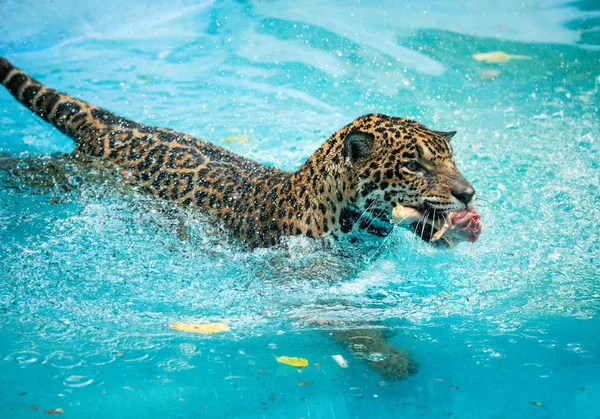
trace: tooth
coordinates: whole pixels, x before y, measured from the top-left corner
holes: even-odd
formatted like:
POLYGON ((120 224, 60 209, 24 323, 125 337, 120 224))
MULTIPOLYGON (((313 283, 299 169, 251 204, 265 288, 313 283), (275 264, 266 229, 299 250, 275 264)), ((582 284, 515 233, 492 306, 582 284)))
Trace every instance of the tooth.
POLYGON ((434 227, 439 230, 432 236, 431 242, 434 242, 440 239, 448 229, 449 227, 450 229, 450 225, 446 222, 438 229, 434 224, 434 227))
POLYGON ((409 207, 405 207, 401 205, 397 205, 392 212, 392 222, 400 224, 411 224, 418 221, 422 219, 422 214, 414 208, 409 207))

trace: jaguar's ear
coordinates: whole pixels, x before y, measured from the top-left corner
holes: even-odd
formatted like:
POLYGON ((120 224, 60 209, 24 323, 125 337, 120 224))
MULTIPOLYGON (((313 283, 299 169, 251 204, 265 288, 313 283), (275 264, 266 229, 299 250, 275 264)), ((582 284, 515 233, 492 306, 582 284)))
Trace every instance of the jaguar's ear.
POLYGON ((344 147, 343 152, 345 161, 352 164, 365 158, 370 155, 374 137, 372 134, 367 133, 355 130, 350 132, 344 139, 344 147))
POLYGON ((445 138, 448 142, 456 135, 457 131, 450 131, 446 132, 442 131, 432 131, 435 133, 445 138))

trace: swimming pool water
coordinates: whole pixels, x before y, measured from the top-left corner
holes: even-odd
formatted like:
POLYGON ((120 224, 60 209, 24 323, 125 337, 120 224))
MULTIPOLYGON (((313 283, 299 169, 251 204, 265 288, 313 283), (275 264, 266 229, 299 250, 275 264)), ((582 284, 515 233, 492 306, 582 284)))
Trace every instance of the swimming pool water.
POLYGON ((73 150, 73 143, 0 90, 0 418, 34 417, 61 407, 64 417, 442 417, 475 418, 528 417, 600 418, 600 228, 599 114, 600 70, 600 5, 594 1, 543 1, 528 5, 512 0, 496 3, 437 1, 423 3, 223 2, 155 2, 152 6, 93 1, 82 4, 9 1, 1 2, 0 53, 45 84, 138 121, 163 126, 205 138, 262 163, 294 170, 332 133, 362 113, 379 112, 415 119, 437 130, 459 130, 453 141, 458 166, 478 191, 485 233, 474 246, 464 244, 451 251, 436 250, 398 228, 387 241, 360 235, 358 242, 293 239, 282 248, 245 253, 198 214, 175 209, 120 184, 100 165, 76 163, 59 155, 73 150), (392 343, 406 349, 420 365, 418 374, 399 382, 384 380, 327 334, 347 322, 386 329, 392 343), (184 334, 167 328, 172 321, 226 321, 232 331, 210 336, 184 334), (530 58, 495 64, 475 61, 472 54, 498 50, 530 58), (306 357, 311 364, 301 371, 275 362, 277 355, 306 357), (342 370, 330 357, 342 353, 350 366, 342 370))

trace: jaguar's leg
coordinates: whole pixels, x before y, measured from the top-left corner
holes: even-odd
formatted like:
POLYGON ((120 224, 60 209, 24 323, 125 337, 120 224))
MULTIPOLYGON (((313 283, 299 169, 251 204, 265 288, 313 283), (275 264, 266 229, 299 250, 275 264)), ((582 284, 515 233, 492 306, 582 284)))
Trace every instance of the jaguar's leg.
POLYGON ((404 379, 418 372, 418 364, 412 358, 408 352, 396 346, 388 340, 385 331, 380 328, 353 328, 349 329, 337 329, 329 332, 331 337, 336 341, 342 345, 351 356, 349 363, 354 359, 366 363, 369 368, 381 375, 384 379, 391 380, 399 380, 404 379))

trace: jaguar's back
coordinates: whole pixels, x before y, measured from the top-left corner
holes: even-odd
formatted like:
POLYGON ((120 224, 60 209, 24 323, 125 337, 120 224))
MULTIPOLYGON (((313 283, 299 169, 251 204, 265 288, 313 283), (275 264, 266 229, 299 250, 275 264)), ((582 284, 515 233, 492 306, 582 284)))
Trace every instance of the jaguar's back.
MULTIPOLYGON (((267 202, 267 196, 281 193, 281 188, 288 184, 292 174, 273 168, 264 166, 205 141, 167 129, 148 126, 115 115, 105 110, 46 87, 13 66, 5 58, 0 58, 0 80, 17 99, 35 113, 75 140, 76 144, 75 152, 105 159, 118 166, 135 182, 142 184, 153 194, 185 206, 193 206, 205 209, 218 216, 240 238, 249 242, 253 247, 274 242, 276 238, 258 240, 256 226, 260 217, 261 203, 267 202)), ((275 231, 274 225, 269 229, 275 231)))

